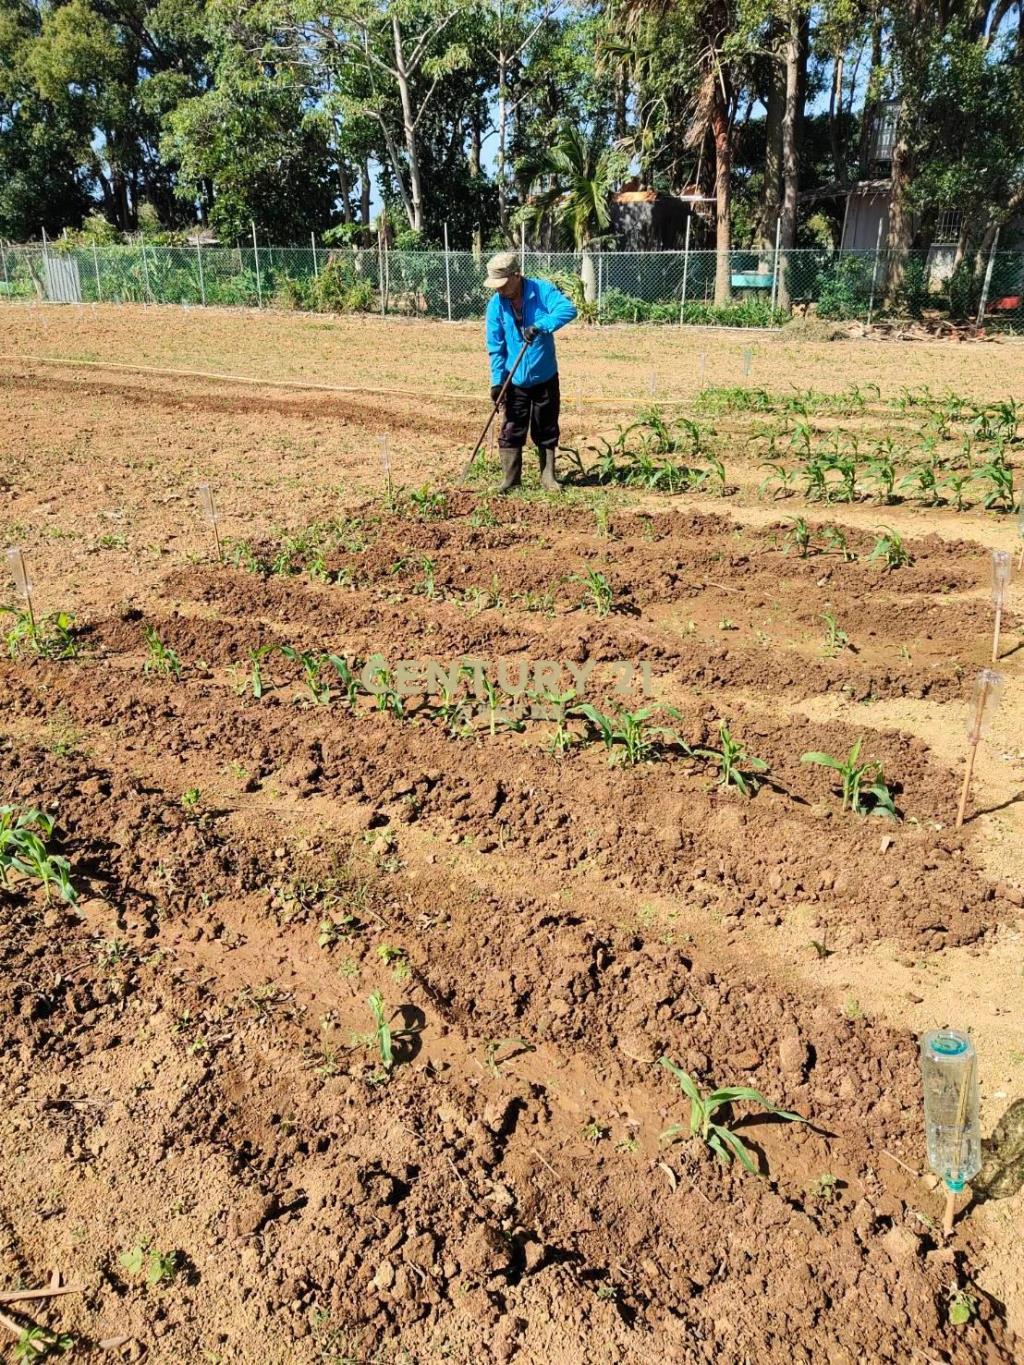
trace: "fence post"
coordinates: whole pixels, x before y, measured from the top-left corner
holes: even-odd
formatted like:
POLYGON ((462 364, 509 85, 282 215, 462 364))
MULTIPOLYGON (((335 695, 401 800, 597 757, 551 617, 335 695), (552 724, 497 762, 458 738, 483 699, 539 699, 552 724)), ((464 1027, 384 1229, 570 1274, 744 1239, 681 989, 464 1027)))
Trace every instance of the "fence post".
POLYGON ((206 306, 205 284, 202 260, 201 248, 201 244, 197 236, 196 247, 198 271, 201 299, 202 306, 206 306))
POLYGON ((254 221, 251 221, 252 238, 254 248, 256 279, 257 283, 258 305, 262 309, 262 292, 258 245, 254 221))
POLYGON ((102 291, 100 273, 99 269, 97 245, 93 241, 92 248, 93 260, 97 291, 97 297, 98 301, 102 301, 102 291))
POLYGON ((382 224, 378 224, 378 273, 381 310, 381 317, 386 316, 386 293, 384 251, 384 236, 382 224))
POLYGON ((452 322, 452 307, 451 290, 449 244, 448 223, 445 221, 444 229, 445 271, 448 321, 452 322))
POLYGON ((520 270, 523 275, 525 273, 526 228, 525 220, 521 224, 520 259, 520 270))
POLYGON ((145 298, 144 302, 148 303, 152 298, 148 273, 148 264, 146 252, 146 248, 144 236, 140 235, 144 282, 145 298))
POLYGON ((873 268, 867 321, 867 325, 870 329, 879 266, 881 243, 885 219, 880 217, 876 242, 876 249, 873 268))
POLYGON ((0 261, 2 261, 3 274, 5 290, 5 294, 9 301, 10 295, 10 284, 6 256, 2 238, 0 238, 0 261))
POLYGON ((604 254, 602 250, 597 253, 598 269, 597 321, 600 325, 603 297, 603 262, 604 254))
POLYGON ((311 231, 311 240, 313 260, 314 278, 318 281, 318 269, 317 254, 315 236, 315 232, 311 231))
POLYGON ((984 279, 976 325, 980 328, 983 324, 993 272, 996 252, 998 244, 1000 230, 997 226, 995 233, 984 279))
POLYGON ((780 248, 781 226, 781 215, 778 215, 776 225, 776 236, 774 257, 773 282, 771 300, 771 309, 773 317, 776 309, 778 294, 779 254, 780 248))
POLYGON ((684 245, 684 264, 681 297, 679 325, 683 325, 687 292, 689 259, 692 219, 692 213, 688 212, 684 245))

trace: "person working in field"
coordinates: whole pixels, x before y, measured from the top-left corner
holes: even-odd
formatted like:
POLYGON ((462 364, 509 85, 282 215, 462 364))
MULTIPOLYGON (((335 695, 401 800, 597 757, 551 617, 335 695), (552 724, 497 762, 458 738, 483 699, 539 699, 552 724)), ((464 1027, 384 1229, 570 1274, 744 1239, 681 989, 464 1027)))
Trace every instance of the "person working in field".
POLYGON ((496 403, 506 379, 510 378, 504 401, 504 414, 498 440, 503 476, 499 491, 504 493, 521 484, 522 454, 528 432, 539 450, 541 486, 552 492, 561 488, 555 478, 555 458, 559 437, 560 393, 553 333, 577 317, 574 305, 550 282, 523 277, 516 251, 507 251, 490 258, 485 285, 495 291, 486 311, 486 343, 491 365, 491 402, 496 403), (528 346, 516 365, 524 343, 528 346))

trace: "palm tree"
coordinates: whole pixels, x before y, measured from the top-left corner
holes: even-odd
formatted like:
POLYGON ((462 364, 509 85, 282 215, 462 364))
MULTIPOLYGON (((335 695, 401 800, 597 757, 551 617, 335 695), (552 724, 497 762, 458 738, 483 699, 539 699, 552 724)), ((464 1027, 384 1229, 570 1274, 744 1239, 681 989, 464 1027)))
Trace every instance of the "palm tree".
POLYGON ((530 168, 530 183, 546 182, 544 188, 532 198, 528 216, 537 230, 545 220, 551 224, 557 237, 572 244, 583 256, 582 269, 585 297, 592 302, 596 296, 596 282, 591 249, 606 233, 611 221, 609 199, 629 163, 623 152, 606 144, 598 134, 570 126, 563 130, 556 141, 530 168))
POLYGON ((731 296, 730 258, 731 240, 731 193, 730 189, 736 73, 749 34, 741 22, 739 0, 621 0, 620 11, 627 35, 636 36, 649 21, 657 25, 670 16, 674 23, 670 39, 678 41, 680 70, 688 72, 690 87, 686 128, 682 132, 682 144, 691 149, 701 149, 710 136, 714 148, 716 203, 716 304, 728 303, 731 296))

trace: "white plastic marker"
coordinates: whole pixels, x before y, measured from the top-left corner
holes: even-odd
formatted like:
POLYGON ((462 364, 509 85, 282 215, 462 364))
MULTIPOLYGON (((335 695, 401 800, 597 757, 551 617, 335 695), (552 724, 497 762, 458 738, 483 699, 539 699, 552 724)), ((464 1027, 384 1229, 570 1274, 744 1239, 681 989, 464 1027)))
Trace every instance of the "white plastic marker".
POLYGON ((989 669, 982 669, 977 678, 967 728, 969 751, 955 827, 959 830, 963 825, 978 744, 987 732, 997 709, 1004 679, 1001 674, 989 669))
POLYGON ((31 627, 35 633, 35 622, 32 595, 33 586, 27 569, 21 547, 10 547, 7 551, 7 560, 11 575, 18 591, 25 600, 31 627))
POLYGON ((995 622, 992 655, 992 663, 998 662, 1002 613, 1007 589, 1011 580, 1012 568, 1012 557, 1009 551, 992 550, 992 600, 995 607, 995 622))
POLYGON ((219 562, 223 563, 223 557, 217 516, 211 488, 207 482, 198 486, 197 490, 202 511, 207 522, 212 528, 214 536, 217 556, 219 562))

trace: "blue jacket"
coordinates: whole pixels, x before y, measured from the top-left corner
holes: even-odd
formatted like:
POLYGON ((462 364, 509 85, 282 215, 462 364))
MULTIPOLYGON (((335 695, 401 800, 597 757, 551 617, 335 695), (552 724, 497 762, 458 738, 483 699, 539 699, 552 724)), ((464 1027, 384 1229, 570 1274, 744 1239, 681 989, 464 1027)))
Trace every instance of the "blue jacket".
MULTIPOLYGON (((555 345, 552 334, 577 316, 576 307, 555 286, 547 281, 523 277, 523 326, 534 325, 541 331, 530 345, 511 380, 514 384, 527 387, 546 382, 557 373, 555 345)), ((495 292, 486 309, 486 342, 489 355, 492 384, 502 384, 523 344, 523 338, 510 303, 495 292)))

